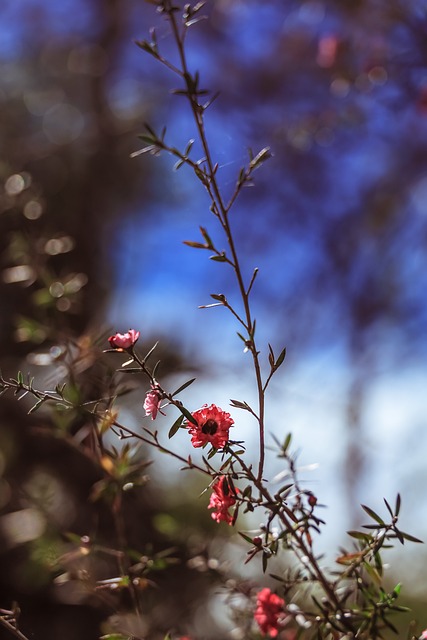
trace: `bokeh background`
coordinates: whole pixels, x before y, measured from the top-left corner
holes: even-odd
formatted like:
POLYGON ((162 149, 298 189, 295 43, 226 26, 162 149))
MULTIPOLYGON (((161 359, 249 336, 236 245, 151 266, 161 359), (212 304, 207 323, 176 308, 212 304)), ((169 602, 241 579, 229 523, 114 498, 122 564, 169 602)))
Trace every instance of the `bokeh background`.
MULTIPOLYGON (((246 275, 260 267, 253 298, 259 338, 267 362, 267 342, 278 352, 286 345, 288 356, 269 393, 268 432, 282 438, 292 430, 305 481, 327 507, 325 530, 318 547, 333 559, 337 546, 346 543, 345 530, 364 522, 359 502, 382 510, 382 496, 392 501, 399 490, 403 498, 402 528, 423 539, 427 531, 425 490, 427 347, 427 7, 419 0, 208 0, 204 10, 208 18, 192 28, 188 42, 189 63, 200 70, 204 87, 221 93, 207 112, 207 127, 224 192, 231 194, 240 168, 247 162, 247 148, 271 147, 274 156, 256 174, 256 187, 244 191, 234 210, 233 224, 246 275)), ((177 80, 135 45, 155 24, 160 48, 166 55, 175 55, 167 26, 151 4, 133 0, 62 0, 22 0, 0 8, 0 182, 0 348, 3 376, 30 371, 40 385, 54 386, 71 369, 87 399, 97 394, 99 378, 113 363, 100 355, 110 332, 139 328, 144 350, 160 339, 161 374, 175 386, 194 373, 199 381, 185 393, 187 405, 195 409, 207 401, 226 408, 231 397, 251 401, 255 395, 247 356, 242 350, 233 319, 222 309, 197 309, 218 292, 236 298, 232 273, 181 242, 199 239, 199 224, 223 244, 202 188, 185 168, 174 172, 170 157, 129 156, 143 146, 137 138, 147 121, 158 129, 166 124, 169 142, 181 149, 195 135, 184 99, 170 94, 177 80)), ((78 449, 86 427, 80 416, 59 425, 41 412, 27 416, 28 405, 5 394, 0 408, 0 533, 3 541, 0 608, 19 600, 24 628, 36 638, 97 638, 107 616, 114 616, 121 607, 72 590, 66 595, 52 584, 54 558, 65 553, 64 531, 87 535, 95 530, 109 540, 109 515, 88 504, 88 495, 100 476, 78 449), (43 511, 42 521, 34 519, 34 509, 43 511)), ((216 572, 202 560, 227 548, 214 537, 228 535, 206 518, 206 502, 192 498, 199 481, 179 473, 174 462, 160 458, 149 486, 130 504, 133 544, 140 549, 154 537, 161 547, 177 545, 184 560, 167 583, 169 597, 164 605, 177 630, 209 636, 218 605, 213 593, 216 572), (193 627, 183 627, 184 611, 190 610, 193 627)), ((406 599, 425 604, 424 550, 407 546, 390 561, 390 582, 402 579, 406 599)), ((145 388, 138 388, 123 401, 123 414, 131 427, 151 426, 142 409, 145 388)), ((256 454, 255 425, 239 414, 235 434, 256 454)), ((268 468, 271 480, 282 469, 272 455, 268 468)), ((164 610, 157 602, 154 617, 164 622, 164 610)), ((188 451, 188 441, 177 438, 178 449, 188 451)), ((167 430, 170 418, 160 419, 159 428, 167 430)), ((229 562, 240 551, 231 547, 229 562)))

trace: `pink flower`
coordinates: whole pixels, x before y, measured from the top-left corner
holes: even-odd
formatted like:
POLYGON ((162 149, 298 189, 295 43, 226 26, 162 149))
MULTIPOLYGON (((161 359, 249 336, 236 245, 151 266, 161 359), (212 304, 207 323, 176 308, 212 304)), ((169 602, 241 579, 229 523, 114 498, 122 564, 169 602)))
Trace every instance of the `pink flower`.
POLYGON ((280 623, 279 621, 283 614, 283 608, 285 601, 277 595, 271 592, 270 588, 264 588, 258 593, 254 618, 258 624, 263 634, 272 637, 276 637, 280 629, 280 623))
POLYGON ((213 486, 213 490, 208 507, 208 509, 214 509, 211 517, 218 523, 222 521, 226 522, 230 525, 232 525, 233 516, 228 513, 228 509, 234 505, 236 501, 230 489, 229 484, 225 476, 221 476, 217 482, 213 486))
POLYGON ((112 348, 117 349, 125 350, 129 349, 134 346, 140 336, 140 332, 133 329, 130 329, 129 331, 123 334, 117 333, 114 335, 109 337, 108 340, 112 348))
POLYGON ((158 412, 163 413, 160 409, 160 404, 162 396, 161 391, 154 385, 152 385, 150 391, 147 392, 143 407, 144 407, 147 416, 151 415, 151 419, 155 420, 158 412))
POLYGON ((425 629, 421 634, 419 640, 427 640, 427 629, 425 629))
POLYGON ((223 411, 213 404, 209 406, 205 405, 200 409, 191 414, 198 424, 187 422, 186 425, 192 437, 191 440, 193 446, 197 448, 209 443, 217 449, 223 448, 228 441, 229 437, 229 428, 235 423, 229 413, 223 411))

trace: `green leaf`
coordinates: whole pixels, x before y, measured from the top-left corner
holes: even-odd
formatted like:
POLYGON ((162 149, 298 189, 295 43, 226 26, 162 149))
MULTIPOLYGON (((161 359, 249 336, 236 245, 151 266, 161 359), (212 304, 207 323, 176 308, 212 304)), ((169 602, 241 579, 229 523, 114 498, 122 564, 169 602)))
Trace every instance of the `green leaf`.
POLYGON ((175 391, 170 395, 174 396, 181 392, 192 384, 196 379, 197 378, 192 378, 179 387, 176 391, 175 391))
POLYGON ((213 249, 214 247, 213 243, 206 229, 205 228, 200 226, 200 231, 205 241, 210 249, 213 249))
POLYGON ((268 562, 268 558, 269 556, 264 552, 263 551, 262 558, 262 563, 263 573, 265 573, 267 569, 268 562))
POLYGON ((251 159, 249 166, 250 170, 253 170, 258 167, 265 161, 270 158, 272 154, 271 155, 270 149, 271 148, 267 147, 263 149, 255 156, 255 157, 251 159))
POLYGON ((384 520, 373 510, 369 507, 365 505, 361 505, 365 512, 373 519, 377 522, 382 525, 385 525, 384 520))
POLYGON ((379 552, 376 552, 374 556, 375 563, 375 567, 378 572, 378 573, 381 577, 383 574, 383 566, 381 556, 379 552))
POLYGON ((283 583, 285 582, 283 578, 279 576, 275 575, 277 574, 271 574, 270 572, 269 576, 275 580, 279 581, 279 582, 283 583))
POLYGON ((155 48, 154 42, 153 44, 148 43, 148 42, 144 40, 142 41, 135 41, 135 44, 144 51, 158 58, 158 54, 155 48))
POLYGON ((401 544, 404 545, 404 537, 400 531, 396 528, 393 529, 393 530, 396 536, 401 544))
POLYGON ((231 456, 229 456, 220 467, 220 471, 222 471, 228 467, 231 463, 233 459, 233 457, 231 456))
POLYGON ((232 399, 230 399, 230 406, 244 410, 246 410, 252 413, 252 410, 250 406, 245 402, 240 401, 232 399))
POLYGON ((399 532, 403 538, 407 540, 412 542, 424 544, 423 540, 419 539, 415 537, 410 534, 403 532, 399 532))
POLYGON ((131 640, 131 636, 125 635, 118 633, 112 633, 114 634, 109 634, 101 636, 98 640, 131 640))
POLYGON ((400 493, 398 493, 396 498, 395 515, 398 516, 400 511, 401 505, 401 498, 400 493))
POLYGON ((182 425, 184 419, 184 415, 180 415, 169 430, 168 437, 169 439, 173 437, 175 435, 182 425))
POLYGON ((197 425, 198 424, 197 421, 188 410, 184 406, 180 404, 179 406, 178 404, 178 408, 181 412, 188 420, 190 422, 193 424, 197 425))
POLYGON ((252 487, 251 485, 247 485, 243 491, 242 494, 243 497, 250 498, 252 494, 252 487))
POLYGON ((368 534, 359 531, 353 530, 349 530, 351 531, 347 531, 347 534, 352 537, 358 539, 362 540, 365 542, 369 542, 371 538, 372 537, 368 534))
POLYGON ((386 499, 384 497, 383 499, 385 504, 392 518, 394 517, 394 514, 392 509, 390 505, 386 499))
POLYGON ((288 433, 283 444, 282 449, 283 453, 286 453, 290 445, 292 438, 292 433, 288 433))
POLYGON ((280 366, 283 362, 286 356, 286 347, 285 347, 280 354, 275 363, 275 369, 279 368, 280 366))
POLYGON ((382 620, 386 626, 390 628, 396 635, 399 633, 397 628, 383 615, 382 618, 382 620))
POLYGON ((253 546, 253 539, 250 537, 246 535, 241 532, 238 532, 239 535, 247 542, 252 546, 253 546))
POLYGON ((363 565, 368 574, 371 578, 376 584, 381 585, 382 581, 381 577, 376 569, 371 565, 367 562, 364 562, 363 565))
POLYGON ((226 262, 227 260, 226 256, 224 252, 220 253, 222 254, 210 256, 210 259, 217 262, 226 262))
POLYGON ((210 248, 206 245, 198 242, 190 241, 183 241, 183 244, 192 248, 201 249, 207 249, 210 248))
POLYGON ((152 145, 157 142, 157 135, 156 137, 154 133, 153 135, 141 134, 142 135, 138 135, 138 139, 142 140, 142 141, 152 145))

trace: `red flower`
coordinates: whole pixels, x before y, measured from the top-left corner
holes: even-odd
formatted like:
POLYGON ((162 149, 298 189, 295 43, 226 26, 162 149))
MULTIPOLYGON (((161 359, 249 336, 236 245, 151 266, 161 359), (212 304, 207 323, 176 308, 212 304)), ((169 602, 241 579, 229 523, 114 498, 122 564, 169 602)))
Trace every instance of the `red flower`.
POLYGON ((236 502, 235 498, 232 494, 227 480, 225 476, 221 476, 218 481, 214 485, 208 508, 216 510, 210 516, 218 523, 222 521, 226 522, 230 525, 232 525, 232 515, 228 513, 228 509, 233 506, 236 502))
POLYGON ((160 404, 162 396, 161 392, 157 387, 152 385, 151 390, 147 392, 143 407, 144 407, 147 416, 151 415, 151 419, 155 420, 158 412, 162 413, 160 409, 160 404))
POLYGON ((258 593, 254 617, 260 628, 262 633, 271 637, 276 637, 280 629, 280 625, 279 621, 283 613, 283 608, 285 601, 277 595, 271 592, 270 588, 264 588, 258 593))
POLYGON ((193 446, 197 448, 209 443, 217 449, 222 448, 228 442, 229 436, 229 428, 235 423, 229 413, 223 411, 213 404, 209 406, 207 405, 191 414, 198 424, 189 423, 188 421, 186 425, 192 437, 191 440, 193 446))
POLYGON ((112 348, 116 349, 127 350, 134 346, 140 336, 140 332, 133 329, 130 329, 129 331, 123 334, 117 333, 114 335, 109 337, 108 340, 112 348))

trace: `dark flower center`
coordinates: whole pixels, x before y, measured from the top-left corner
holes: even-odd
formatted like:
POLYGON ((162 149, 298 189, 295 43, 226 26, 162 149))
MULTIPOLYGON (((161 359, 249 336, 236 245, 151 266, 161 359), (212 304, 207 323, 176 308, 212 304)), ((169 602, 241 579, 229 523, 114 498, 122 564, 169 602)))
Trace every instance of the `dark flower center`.
POLYGON ((216 421, 212 419, 208 419, 202 427, 202 433, 209 435, 213 435, 217 432, 218 426, 217 422, 216 421))

